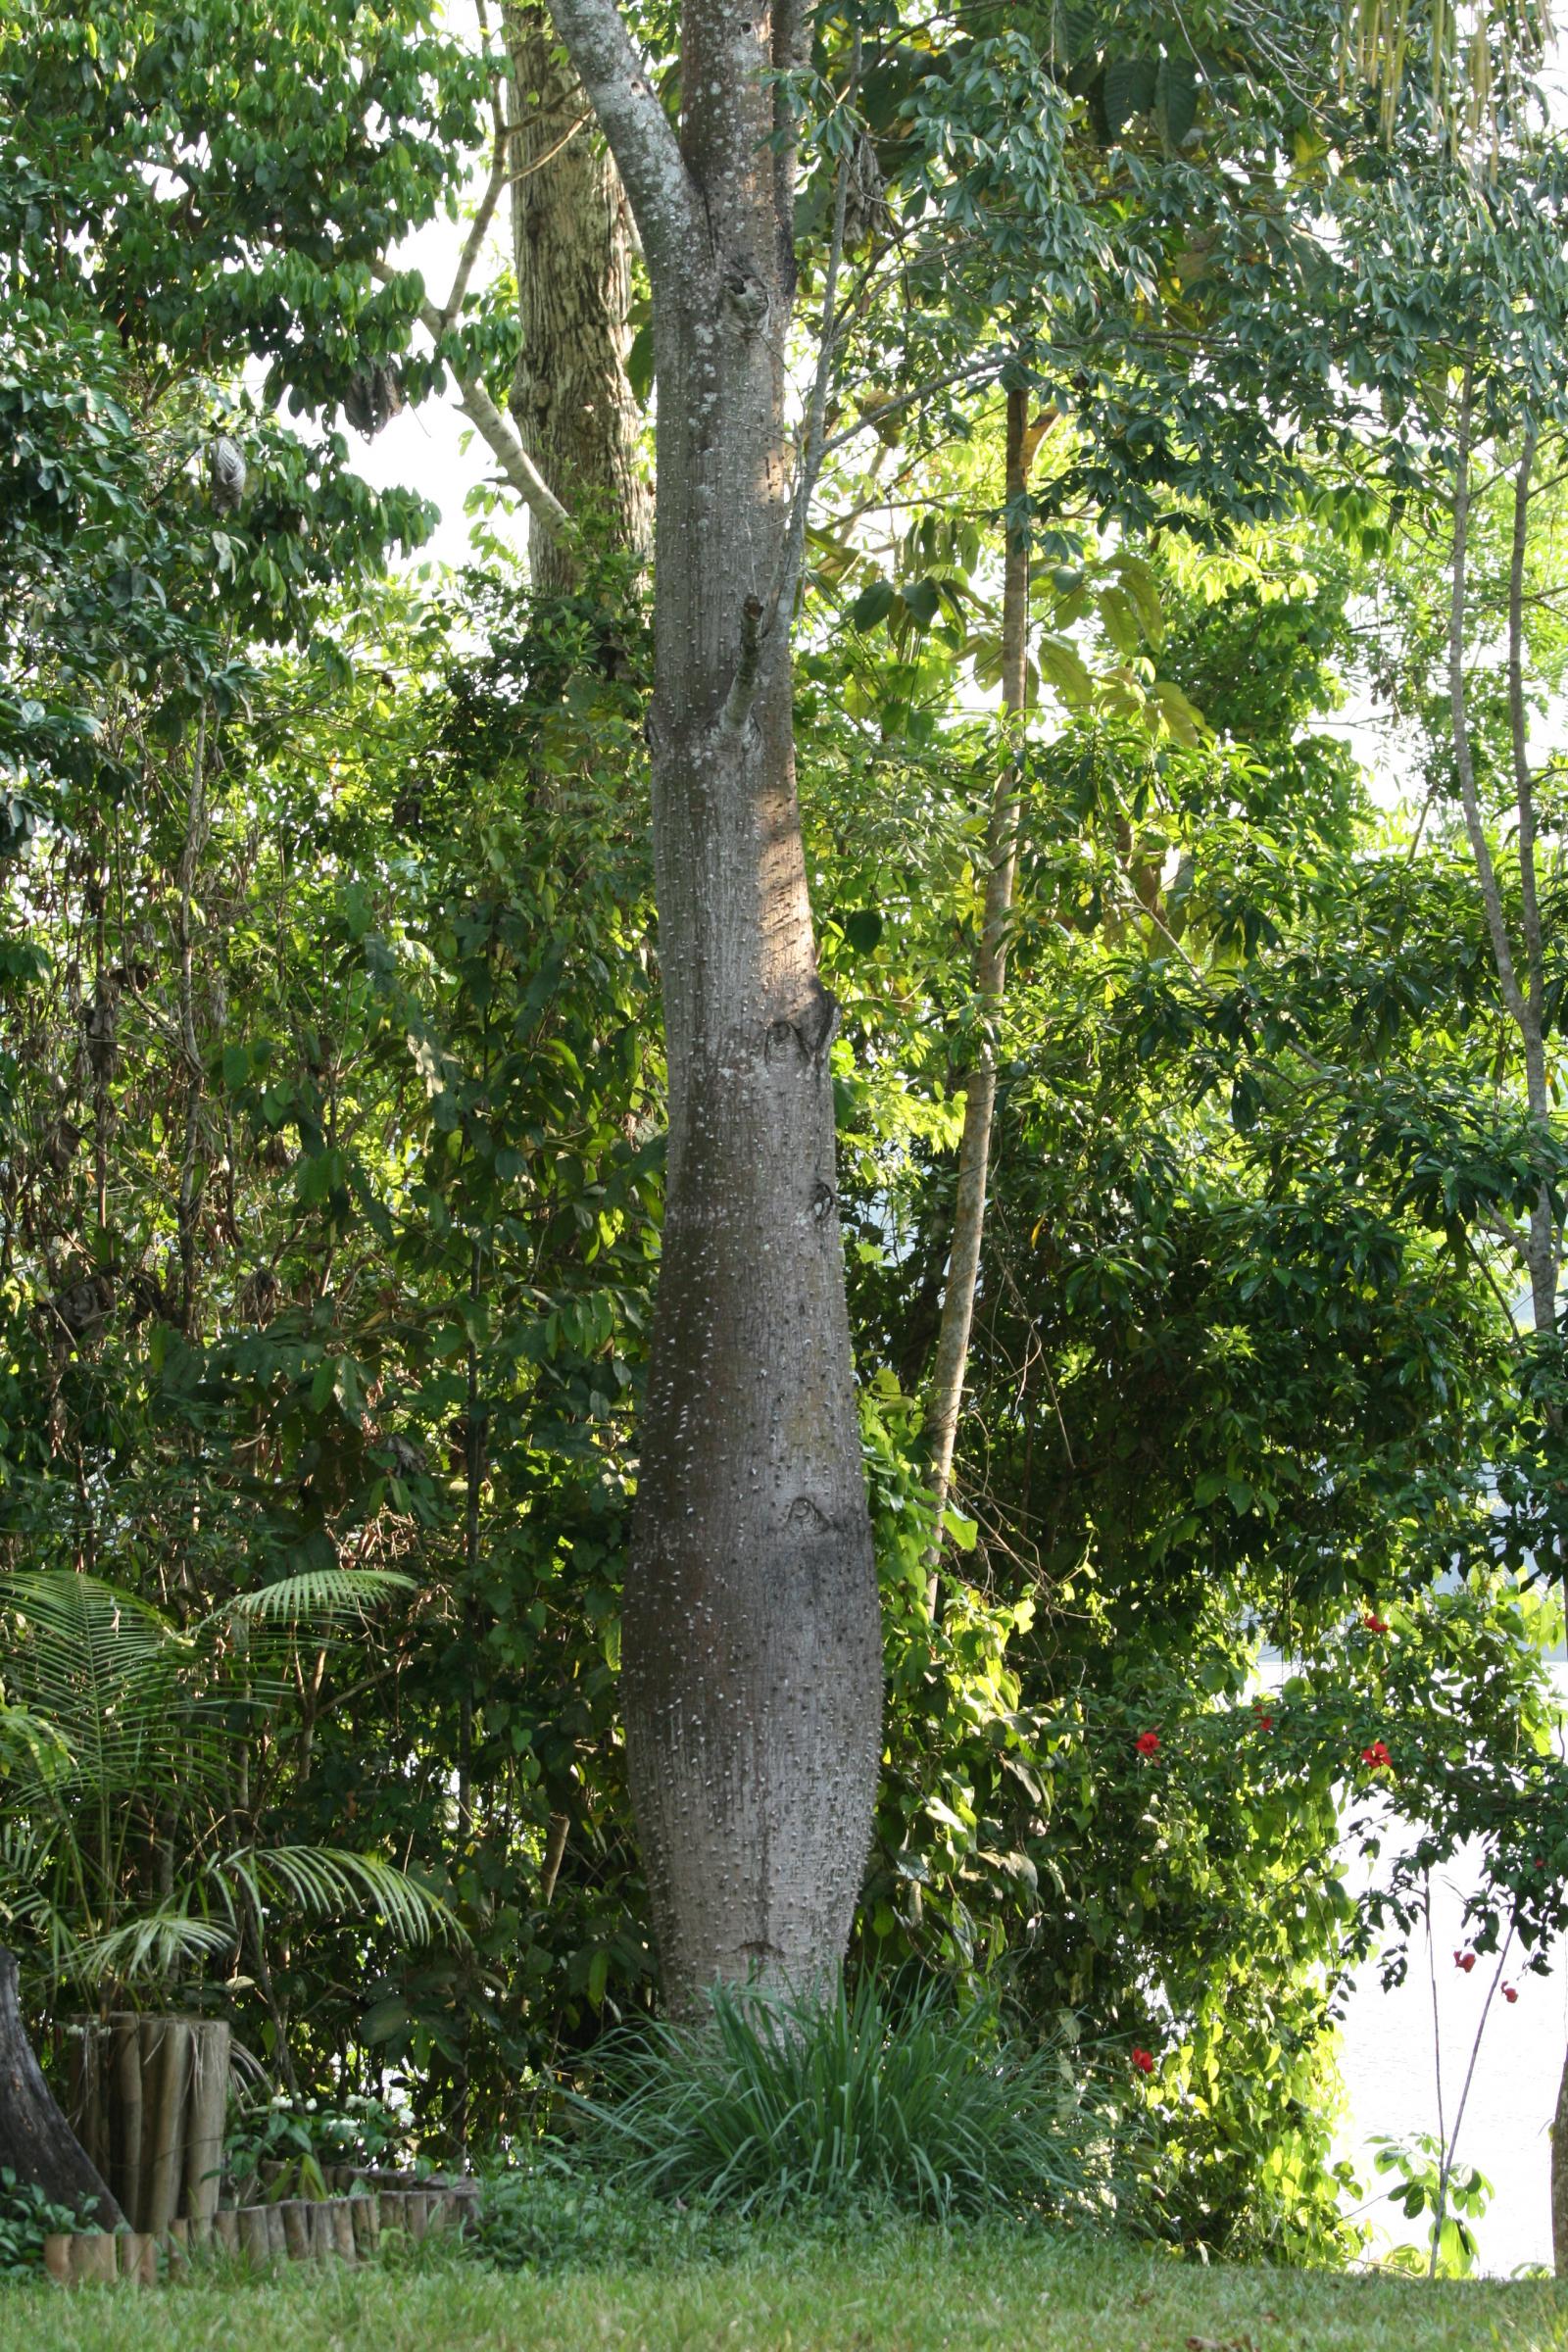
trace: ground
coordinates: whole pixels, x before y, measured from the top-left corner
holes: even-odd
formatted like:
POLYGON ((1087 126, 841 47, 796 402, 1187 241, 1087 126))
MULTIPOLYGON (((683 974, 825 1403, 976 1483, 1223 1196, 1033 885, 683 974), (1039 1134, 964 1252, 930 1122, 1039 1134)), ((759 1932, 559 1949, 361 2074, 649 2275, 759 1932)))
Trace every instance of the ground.
POLYGON ((1568 2352, 1568 2297, 1544 2280, 1476 2285, 1178 2263, 1141 2250, 1034 2239, 955 2243, 930 2230, 834 2252, 765 2253, 737 2263, 582 2271, 546 2278, 497 2274, 467 2260, 407 2270, 318 2271, 302 2266, 269 2280, 212 2278, 162 2290, 0 2285, 0 2352, 1568 2352))

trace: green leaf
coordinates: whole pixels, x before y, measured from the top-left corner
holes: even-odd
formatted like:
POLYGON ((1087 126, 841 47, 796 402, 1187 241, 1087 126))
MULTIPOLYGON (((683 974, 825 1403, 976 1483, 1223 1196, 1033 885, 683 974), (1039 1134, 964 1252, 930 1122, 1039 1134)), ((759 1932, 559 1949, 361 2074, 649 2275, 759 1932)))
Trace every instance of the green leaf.
POLYGON ((1196 122, 1199 84, 1196 66, 1190 57, 1167 56, 1160 63, 1156 78, 1154 103, 1156 122, 1163 144, 1170 154, 1179 150, 1196 122))
POLYGON ((908 583, 902 591, 902 600, 905 608, 919 628, 928 627, 936 618, 941 607, 941 596, 939 583, 930 577, 908 583))
POLYGON ((879 577, 863 588, 849 609, 849 619, 858 630, 868 630, 883 620, 891 611, 896 600, 896 592, 891 582, 879 577))
POLYGON ((882 913, 874 908, 858 908, 844 917, 842 926, 847 940, 859 954, 868 955, 874 952, 882 936, 884 925, 882 913))
POLYGON ((1104 114, 1110 137, 1115 141, 1133 116, 1149 112, 1153 107, 1158 70, 1157 60, 1151 58, 1109 60, 1106 65, 1103 87, 1104 114))
POLYGON ((958 1547, 965 1552, 972 1552, 976 1545, 978 1534, 978 1523, 951 1506, 944 1509, 943 1522, 945 1530, 958 1547))

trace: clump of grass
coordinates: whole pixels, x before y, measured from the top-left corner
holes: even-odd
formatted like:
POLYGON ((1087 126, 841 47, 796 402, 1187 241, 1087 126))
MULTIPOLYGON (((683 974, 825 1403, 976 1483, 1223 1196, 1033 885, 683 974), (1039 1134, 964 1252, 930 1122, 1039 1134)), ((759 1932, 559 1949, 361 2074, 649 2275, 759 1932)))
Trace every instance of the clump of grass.
POLYGON ((747 2214, 857 2210, 940 2220, 999 2213, 1114 2217, 1115 2109, 1066 2043, 1027 2045, 1008 2035, 992 2006, 956 2007, 941 1985, 887 2003, 873 1982, 864 1979, 854 1993, 814 2000, 749 1987, 714 1987, 709 2015, 696 2026, 657 2025, 609 2048, 599 2098, 574 2100, 584 2126, 583 2151, 634 2193, 747 2214))

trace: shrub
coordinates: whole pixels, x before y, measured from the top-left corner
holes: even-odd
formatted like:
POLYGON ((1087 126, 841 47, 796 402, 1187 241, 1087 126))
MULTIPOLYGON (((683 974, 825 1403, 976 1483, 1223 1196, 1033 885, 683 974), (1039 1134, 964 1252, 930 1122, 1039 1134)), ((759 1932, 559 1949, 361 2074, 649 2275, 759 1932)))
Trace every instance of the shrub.
POLYGON ((279 2093, 263 2103, 244 2104, 231 2111, 224 2146, 224 2171, 239 2187, 254 2186, 264 2162, 281 2163, 285 2169, 270 2192, 275 2196, 319 2196, 326 2192, 322 2167, 345 2163, 371 2168, 396 2159, 405 2127, 391 2109, 373 2097, 348 2093, 339 2107, 316 2098, 295 2098, 279 2093))
POLYGON ((38 2183, 21 2181, 11 2168, 0 2168, 0 2278, 29 2278, 42 2270, 44 2238, 51 2233, 75 2231, 83 2226, 73 2207, 53 2204, 38 2183))
POLYGON ((604 2061, 603 2097, 575 2099, 590 2158, 612 2166, 625 2185, 654 2195, 746 2212, 856 2208, 942 2218, 1009 2210, 1110 2218, 1114 2208, 1115 2105, 1094 2089, 1092 2073, 1065 2041, 1029 2047, 1009 2037, 989 2005, 954 2008, 951 1993, 936 1985, 890 2005, 870 1979, 825 2001, 720 1986, 712 1990, 710 2015, 694 2028, 660 2024, 611 2046, 604 2061))

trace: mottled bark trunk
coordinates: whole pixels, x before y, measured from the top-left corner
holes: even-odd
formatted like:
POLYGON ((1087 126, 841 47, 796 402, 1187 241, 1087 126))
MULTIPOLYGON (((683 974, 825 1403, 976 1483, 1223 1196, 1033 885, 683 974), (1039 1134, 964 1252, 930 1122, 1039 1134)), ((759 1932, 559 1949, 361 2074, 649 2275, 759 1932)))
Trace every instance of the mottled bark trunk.
POLYGON ((14 1954, 0 1946, 0 2166, 13 2171, 21 2182, 39 2186, 52 2203, 72 2209, 80 2218, 103 2230, 117 2228, 122 2217, 107 2186, 82 2148, 45 2083, 23 2024, 18 1997, 18 1970, 14 1954))
POLYGON ((795 23, 708 0, 688 0, 681 30, 685 115, 676 144, 607 0, 553 0, 555 17, 607 128, 636 208, 653 279, 658 375, 656 680, 651 715, 655 846, 669 1080, 669 1146, 662 1273, 640 1442, 640 1484, 621 1642, 628 1764, 667 1998, 679 2010, 717 1976, 820 1982, 841 1960, 868 1845, 880 1740, 880 1624, 854 1389, 837 1209, 830 1047, 834 1008, 817 976, 795 785, 785 551, 789 542, 783 355, 793 292, 790 162, 772 151, 775 67, 795 57, 795 23))
MULTIPOLYGON (((965 1111, 958 1157, 954 1228, 926 1418, 926 1435, 939 1516, 948 1501, 979 1274, 996 1092, 995 1023, 1005 988, 1006 962, 1016 872, 1019 768, 1015 746, 1002 762, 989 813, 983 919, 976 963, 976 988, 982 1015, 965 1083, 965 1111)), ((1002 705, 1004 714, 1021 720, 1026 699, 1029 569, 1029 535, 1022 510, 1038 429, 1031 431, 1024 389, 1007 394, 1004 478, 1006 513, 1002 637, 1002 705)), ((935 1612, 937 1589, 933 1556, 929 1599, 935 1612)))
MULTIPOLYGON (((565 58, 542 0, 528 0, 506 11, 512 123, 508 157, 521 352, 509 402, 522 446, 581 529, 604 544, 646 552, 651 532, 652 503, 637 461, 641 417, 628 381, 630 272, 629 216, 621 180, 578 77, 565 58)), ((537 512, 529 527, 530 571, 536 587, 552 594, 570 590, 577 565, 572 551, 537 512)))
POLYGON ((1550 2179, 1550 2205, 1554 2269, 1557 2277, 1568 2277, 1568 2059, 1564 2060, 1551 2136, 1550 2179))

